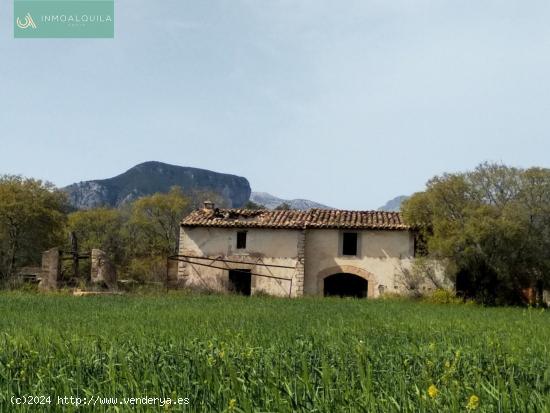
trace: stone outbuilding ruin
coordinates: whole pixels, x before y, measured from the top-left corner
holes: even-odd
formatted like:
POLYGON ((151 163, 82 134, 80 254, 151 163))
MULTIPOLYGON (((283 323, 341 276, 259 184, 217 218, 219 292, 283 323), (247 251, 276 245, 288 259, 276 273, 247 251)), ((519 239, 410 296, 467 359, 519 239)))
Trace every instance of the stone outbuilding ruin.
MULTIPOLYGON (((111 291, 117 290, 117 274, 115 268, 104 251, 97 249, 92 249, 91 253, 79 256, 77 252, 73 253, 71 257, 67 257, 59 248, 53 248, 42 253, 42 262, 39 274, 39 288, 42 290, 55 290, 59 288, 63 285, 62 274, 63 261, 69 259, 72 261, 82 259, 91 259, 89 279, 90 285, 100 288, 105 288, 111 291)), ((73 274, 75 277, 79 274, 73 274)))

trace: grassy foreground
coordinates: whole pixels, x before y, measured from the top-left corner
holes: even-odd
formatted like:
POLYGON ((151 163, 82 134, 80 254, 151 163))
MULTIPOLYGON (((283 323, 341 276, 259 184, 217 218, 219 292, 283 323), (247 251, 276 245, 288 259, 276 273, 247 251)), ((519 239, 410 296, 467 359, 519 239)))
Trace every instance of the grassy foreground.
POLYGON ((0 302, 0 411, 182 411, 363 412, 546 412, 550 411, 550 312, 541 310, 427 304, 402 301, 374 301, 327 299, 287 300, 283 299, 178 295, 87 297, 1 293, 0 302), (188 397, 189 405, 121 405, 122 397, 188 397), (51 396, 51 405, 13 405, 10 398, 23 395, 51 396), (84 406, 57 405, 57 396, 96 397, 96 405, 84 406), (98 404, 97 398, 118 398, 116 407, 98 404))

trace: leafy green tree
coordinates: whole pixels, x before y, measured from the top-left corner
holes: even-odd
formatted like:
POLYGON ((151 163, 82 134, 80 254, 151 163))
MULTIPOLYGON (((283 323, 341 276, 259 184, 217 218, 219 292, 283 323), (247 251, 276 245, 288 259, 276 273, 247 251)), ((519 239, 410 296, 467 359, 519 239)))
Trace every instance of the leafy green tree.
POLYGON ((80 251, 90 251, 94 248, 98 248, 106 252, 113 259, 116 264, 120 264, 123 260, 125 253, 123 235, 122 237, 123 217, 122 212, 116 209, 102 208, 78 211, 68 215, 68 229, 76 234, 79 244, 80 251))
POLYGON ((65 194, 55 189, 52 184, 38 180, 8 175, 0 177, 0 277, 4 278, 13 275, 18 267, 33 264, 39 263, 42 251, 62 243, 66 218, 67 203, 65 194))
POLYGON ((495 164, 484 163, 471 172, 444 175, 430 180, 425 191, 413 195, 403 206, 403 213, 406 220, 418 228, 420 247, 430 256, 448 263, 447 273, 456 280, 457 289, 482 301, 492 303, 500 301, 519 302, 519 291, 523 288, 536 286, 541 297, 542 285, 548 284, 550 271, 550 170, 541 168, 521 169, 495 164))
POLYGON ((132 204, 129 222, 126 230, 131 239, 130 240, 133 245, 132 252, 136 255, 163 255, 176 254, 177 250, 179 233, 179 223, 188 210, 189 205, 189 201, 183 194, 179 187, 173 187, 169 193, 163 194, 159 193, 138 199, 132 204))

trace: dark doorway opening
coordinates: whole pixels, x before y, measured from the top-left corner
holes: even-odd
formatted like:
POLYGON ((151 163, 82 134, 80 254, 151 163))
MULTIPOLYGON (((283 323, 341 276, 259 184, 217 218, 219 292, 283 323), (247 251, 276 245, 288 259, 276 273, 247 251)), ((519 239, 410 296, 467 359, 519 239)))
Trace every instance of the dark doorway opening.
POLYGON ((360 298, 366 298, 368 294, 368 281, 356 275, 347 273, 339 273, 330 276, 324 279, 324 295, 327 296, 353 297, 360 298))
POLYGON ((229 282, 232 289, 235 293, 243 295, 250 296, 251 294, 251 270, 243 269, 237 269, 233 270, 229 270, 229 282))

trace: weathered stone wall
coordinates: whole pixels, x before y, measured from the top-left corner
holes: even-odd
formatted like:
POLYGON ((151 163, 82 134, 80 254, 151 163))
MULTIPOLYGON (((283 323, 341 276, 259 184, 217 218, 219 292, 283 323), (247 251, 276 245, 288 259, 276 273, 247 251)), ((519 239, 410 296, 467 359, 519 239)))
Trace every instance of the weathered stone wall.
POLYGON ((298 243, 297 247, 298 251, 296 269, 296 273, 295 277, 296 279, 294 289, 295 287, 295 296, 303 296, 304 292, 305 269, 306 237, 306 231, 302 230, 299 235, 298 239, 298 243))
POLYGON ((252 294, 263 292, 268 294, 281 296, 324 295, 324 278, 339 272, 347 272, 360 276, 369 282, 368 297, 376 297, 385 292, 404 292, 402 284, 398 279, 400 270, 411 267, 414 253, 414 241, 412 233, 408 231, 380 231, 368 230, 358 231, 358 256, 343 256, 341 249, 342 235, 344 231, 335 229, 288 230, 282 229, 247 229, 247 246, 245 250, 236 249, 237 228, 196 228, 184 227, 180 235, 180 254, 212 258, 210 261, 195 261, 225 267, 220 269, 185 263, 178 263, 178 278, 187 277, 189 286, 220 291, 226 290, 229 282, 228 269, 248 269, 257 274, 292 278, 292 286, 288 281, 256 276, 252 276, 252 294), (288 269, 261 266, 261 264, 271 264, 293 267, 288 269), (226 264, 216 260, 218 257, 237 262, 226 264))
POLYGON ((104 251, 97 249, 92 249, 91 258, 91 280, 92 284, 101 285, 105 285, 112 290, 117 290, 117 278, 116 269, 109 259, 107 255, 104 251))
POLYGON ((57 289, 61 270, 60 250, 57 248, 53 248, 49 250, 42 253, 41 280, 39 284, 39 288, 45 290, 57 289))
POLYGON ((236 239, 239 229, 229 228, 184 228, 180 235, 180 254, 212 258, 208 260, 195 260, 196 263, 206 264, 222 268, 212 268, 197 264, 179 263, 178 277, 187 279, 186 286, 198 289, 218 291, 227 291, 229 286, 229 269, 248 269, 253 273, 251 284, 252 294, 264 293, 271 295, 288 297, 301 295, 303 280, 303 259, 299 264, 299 240, 303 232, 299 230, 279 230, 247 229, 247 249, 236 249, 236 239), (284 266, 289 268, 268 267, 263 264, 284 266), (221 258, 236 262, 228 263, 216 259, 221 258), (272 276, 288 279, 276 279, 272 276))
POLYGON ((307 236, 306 255, 305 282, 304 293, 311 295, 324 295, 324 278, 337 273, 344 272, 354 274, 369 281, 368 297, 376 297, 385 292, 403 292, 401 285, 397 277, 402 267, 409 267, 412 262, 414 251, 414 242, 412 234, 407 231, 380 231, 368 230, 358 231, 358 256, 342 256, 342 235, 344 231, 336 229, 319 229, 315 230, 308 230, 307 236))
POLYGON ((168 287, 175 288, 184 283, 184 278, 180 281, 178 272, 180 263, 179 261, 167 259, 167 275, 166 282, 168 283, 168 287))

